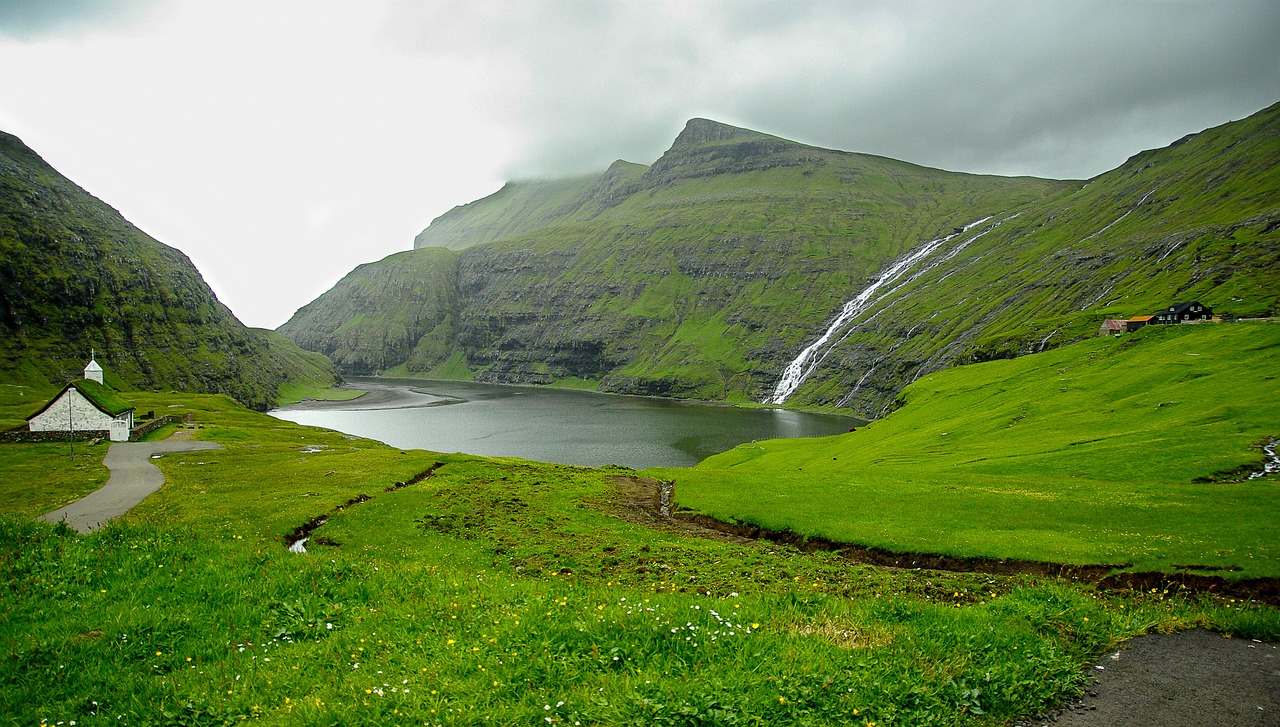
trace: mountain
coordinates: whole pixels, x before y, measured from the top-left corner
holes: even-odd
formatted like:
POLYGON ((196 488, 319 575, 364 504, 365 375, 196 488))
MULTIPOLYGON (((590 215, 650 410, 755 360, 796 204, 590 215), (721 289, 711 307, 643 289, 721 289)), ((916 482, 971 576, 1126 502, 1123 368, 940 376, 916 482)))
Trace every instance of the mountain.
POLYGON ((156 241, 129 223, 115 210, 66 179, 16 137, 0 132, 0 378, 32 384, 62 384, 82 368, 92 348, 118 386, 227 393, 246 405, 261 409, 274 403, 281 383, 302 379, 329 386, 340 379, 332 365, 270 333, 246 328, 216 297, 184 253, 156 241))
POLYGON ((1178 300, 1196 298, 1224 313, 1268 314, 1277 308, 1278 105, 1245 119, 1136 156, 1117 169, 1087 182, 973 175, 931 169, 882 157, 823 149, 703 119, 691 120, 666 153, 649 167, 620 161, 595 178, 517 183, 439 217, 415 240, 415 249, 359 268, 278 330, 313 351, 353 351, 337 359, 344 372, 437 375, 510 383, 588 382, 605 391, 841 407, 874 417, 892 407, 897 391, 920 376, 958 363, 1014 356, 1094 335, 1103 317, 1149 313, 1178 300), (809 347, 812 355, 787 376, 788 367, 809 347))

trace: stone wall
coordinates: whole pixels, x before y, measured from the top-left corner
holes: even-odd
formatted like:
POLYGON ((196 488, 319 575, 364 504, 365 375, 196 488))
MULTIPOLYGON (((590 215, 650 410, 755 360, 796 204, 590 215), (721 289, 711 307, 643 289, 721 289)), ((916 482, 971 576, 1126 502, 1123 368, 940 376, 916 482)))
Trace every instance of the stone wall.
POLYGON ((134 427, 131 431, 129 441, 134 442, 139 441, 144 437, 154 431, 168 424, 179 424, 183 422, 183 418, 173 415, 167 415, 152 420, 134 427))
MULTIPOLYGON (((48 443, 67 442, 69 438, 67 431, 29 431, 26 425, 0 432, 0 443, 48 443)), ((109 439, 109 430, 75 430, 74 435, 74 441, 81 442, 109 439)))

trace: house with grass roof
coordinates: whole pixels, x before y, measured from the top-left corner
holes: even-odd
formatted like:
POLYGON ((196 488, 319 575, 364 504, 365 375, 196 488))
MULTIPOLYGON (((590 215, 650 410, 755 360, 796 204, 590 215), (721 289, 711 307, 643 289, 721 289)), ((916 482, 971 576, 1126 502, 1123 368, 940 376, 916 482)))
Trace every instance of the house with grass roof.
POLYGON ((105 433, 112 441, 128 441, 134 422, 134 407, 103 382, 103 370, 91 355, 91 360, 85 369, 85 378, 73 381, 39 411, 27 419, 29 432, 64 432, 71 434, 105 433))

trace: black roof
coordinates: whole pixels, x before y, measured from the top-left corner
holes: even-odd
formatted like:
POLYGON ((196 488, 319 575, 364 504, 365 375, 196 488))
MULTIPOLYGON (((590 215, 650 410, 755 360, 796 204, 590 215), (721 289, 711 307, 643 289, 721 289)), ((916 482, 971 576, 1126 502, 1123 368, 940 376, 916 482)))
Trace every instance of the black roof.
POLYGON ((1173 304, 1168 307, 1165 312, 1169 312, 1179 314, 1189 311, 1194 306, 1199 306, 1207 311, 1208 307, 1201 304, 1197 301, 1188 301, 1173 304))

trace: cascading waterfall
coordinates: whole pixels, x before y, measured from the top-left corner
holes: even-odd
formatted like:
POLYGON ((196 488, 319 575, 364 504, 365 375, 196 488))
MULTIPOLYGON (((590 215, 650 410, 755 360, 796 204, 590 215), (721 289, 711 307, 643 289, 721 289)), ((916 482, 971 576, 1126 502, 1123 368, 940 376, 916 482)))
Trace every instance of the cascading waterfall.
POLYGON ((763 401, 767 404, 783 404, 809 376, 821 361, 820 355, 831 340, 846 324, 864 312, 872 305, 883 299, 884 295, 876 297, 877 292, 896 281, 956 237, 989 220, 989 216, 967 224, 957 232, 927 242, 895 262, 869 285, 844 305, 825 331, 818 339, 801 351, 799 355, 787 365, 772 394, 763 401))

